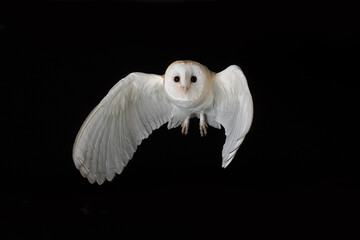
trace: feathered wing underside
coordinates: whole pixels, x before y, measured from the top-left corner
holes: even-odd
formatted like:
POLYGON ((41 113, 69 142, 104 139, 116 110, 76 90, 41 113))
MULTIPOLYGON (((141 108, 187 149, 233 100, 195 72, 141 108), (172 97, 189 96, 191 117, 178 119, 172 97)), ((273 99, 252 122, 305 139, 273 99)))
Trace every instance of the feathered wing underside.
POLYGON ((223 160, 222 165, 225 168, 232 160, 250 128, 252 122, 253 112, 253 104, 252 99, 245 76, 239 67, 234 64, 223 71, 215 75, 212 84, 212 88, 214 95, 214 107, 209 118, 209 124, 215 127, 219 126, 210 121, 214 121, 222 125, 225 129, 226 138, 222 153, 223 160))
POLYGON ((173 107, 167 100, 166 94, 163 89, 161 76, 157 75, 141 73, 132 73, 117 83, 109 92, 94 110, 92 111, 83 124, 76 138, 73 150, 73 159, 76 166, 84 177, 85 177, 92 183, 96 182, 101 185, 105 180, 112 180, 116 173, 120 174, 133 155, 141 141, 149 136, 151 132, 170 120, 173 107))

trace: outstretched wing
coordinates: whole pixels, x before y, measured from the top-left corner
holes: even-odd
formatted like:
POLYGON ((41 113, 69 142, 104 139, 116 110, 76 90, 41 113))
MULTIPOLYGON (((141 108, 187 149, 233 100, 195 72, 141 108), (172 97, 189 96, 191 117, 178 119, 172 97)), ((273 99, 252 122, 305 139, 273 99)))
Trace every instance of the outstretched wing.
POLYGON ((172 106, 167 99, 162 83, 163 79, 158 75, 139 73, 131 73, 116 84, 90 114, 83 124, 76 138, 73 149, 73 159, 77 169, 81 172, 82 176, 87 178, 92 183, 96 182, 101 185, 105 180, 112 180, 116 173, 120 174, 133 155, 141 141, 149 136, 153 130, 158 128, 170 119, 172 110, 172 106))
POLYGON ((214 95, 214 107, 212 117, 217 124, 208 123, 218 128, 220 123, 225 128, 226 140, 223 147, 222 156, 223 160, 222 167, 226 168, 232 160, 250 128, 253 116, 253 104, 252 99, 245 76, 239 67, 234 64, 221 72, 216 74, 212 83, 212 88, 214 95))

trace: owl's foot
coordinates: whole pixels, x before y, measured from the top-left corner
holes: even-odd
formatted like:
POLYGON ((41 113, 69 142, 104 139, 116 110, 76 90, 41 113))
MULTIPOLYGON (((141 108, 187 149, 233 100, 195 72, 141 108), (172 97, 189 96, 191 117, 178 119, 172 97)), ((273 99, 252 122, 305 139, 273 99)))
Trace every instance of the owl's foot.
POLYGON ((183 135, 187 135, 190 123, 189 118, 187 118, 181 125, 182 129, 181 132, 183 135))
POLYGON ((207 129, 208 125, 206 124, 205 117, 203 114, 200 114, 200 125, 199 123, 200 133, 201 137, 203 137, 207 135, 207 129))
POLYGON ((207 135, 207 124, 206 123, 202 124, 200 122, 200 133, 201 137, 203 137, 207 135))

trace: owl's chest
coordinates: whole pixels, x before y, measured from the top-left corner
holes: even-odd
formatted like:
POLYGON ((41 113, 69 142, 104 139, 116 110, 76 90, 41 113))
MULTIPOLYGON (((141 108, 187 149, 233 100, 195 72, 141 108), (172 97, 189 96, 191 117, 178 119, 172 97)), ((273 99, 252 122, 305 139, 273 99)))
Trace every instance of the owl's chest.
POLYGON ((207 109, 212 106, 212 105, 214 98, 212 91, 209 91, 209 92, 195 101, 180 101, 172 99, 170 100, 173 104, 177 106, 179 110, 180 110, 189 116, 196 116, 200 113, 202 113, 207 109))

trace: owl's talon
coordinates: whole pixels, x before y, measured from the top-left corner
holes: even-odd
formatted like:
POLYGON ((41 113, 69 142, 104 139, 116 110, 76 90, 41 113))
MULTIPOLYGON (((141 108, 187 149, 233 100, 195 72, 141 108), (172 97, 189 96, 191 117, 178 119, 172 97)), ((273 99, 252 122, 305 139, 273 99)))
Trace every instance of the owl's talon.
POLYGON ((187 118, 181 125, 182 129, 181 132, 183 135, 187 135, 189 127, 189 121, 187 118))
POLYGON ((205 122, 204 124, 200 124, 200 133, 201 137, 203 137, 207 135, 207 125, 205 122))
POLYGON ((183 125, 182 123, 182 128, 181 132, 183 135, 187 135, 188 131, 188 126, 187 125, 183 125))
POLYGON ((200 133, 201 137, 203 137, 207 135, 207 129, 208 125, 206 123, 205 116, 204 114, 200 114, 200 125, 199 123, 200 133))

